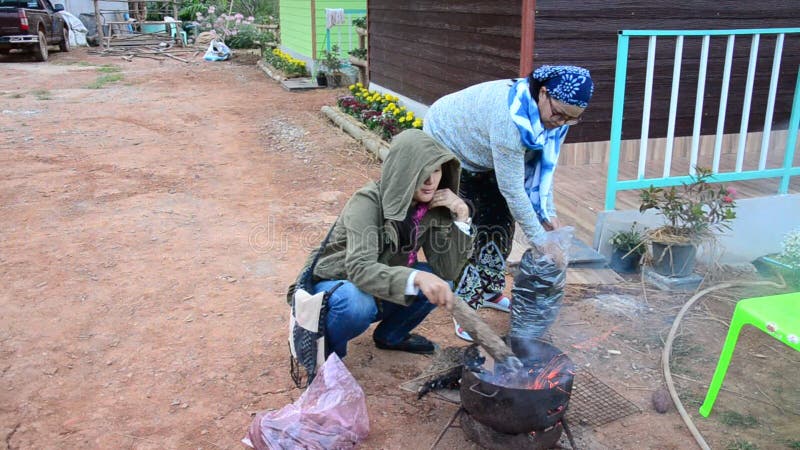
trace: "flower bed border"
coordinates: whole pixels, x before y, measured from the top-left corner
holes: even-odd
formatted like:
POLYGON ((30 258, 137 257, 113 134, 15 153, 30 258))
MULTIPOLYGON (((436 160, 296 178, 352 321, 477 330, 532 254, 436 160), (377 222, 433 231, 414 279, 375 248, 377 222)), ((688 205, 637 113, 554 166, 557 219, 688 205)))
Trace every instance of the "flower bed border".
POLYGON ((363 123, 336 107, 326 105, 321 108, 321 112, 330 120, 342 130, 348 134, 374 154, 379 160, 383 161, 388 154, 389 148, 389 143, 383 139, 376 133, 366 127, 363 123))
POLYGON ((266 75, 275 80, 279 82, 285 81, 288 77, 281 71, 273 66, 263 59, 260 59, 257 63, 257 65, 266 75))

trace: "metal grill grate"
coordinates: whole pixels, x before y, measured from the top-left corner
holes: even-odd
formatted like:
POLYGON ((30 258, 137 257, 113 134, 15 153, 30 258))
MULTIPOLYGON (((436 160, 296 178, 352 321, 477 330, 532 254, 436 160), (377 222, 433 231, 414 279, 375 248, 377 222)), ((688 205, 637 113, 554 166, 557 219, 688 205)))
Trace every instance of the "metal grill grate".
POLYGON ((640 408, 594 376, 591 372, 579 369, 576 373, 567 414, 567 418, 573 423, 587 423, 594 426, 600 426, 633 414, 641 412, 640 408))

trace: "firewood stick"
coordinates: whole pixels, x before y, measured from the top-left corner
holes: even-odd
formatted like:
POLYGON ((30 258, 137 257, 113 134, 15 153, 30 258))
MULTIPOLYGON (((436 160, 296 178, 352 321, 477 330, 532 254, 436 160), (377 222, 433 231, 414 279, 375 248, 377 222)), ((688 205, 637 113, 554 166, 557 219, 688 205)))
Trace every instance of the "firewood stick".
POLYGON ((515 370, 521 368, 522 364, 512 351, 500 337, 478 316, 476 312, 463 301, 457 298, 454 302, 452 313, 456 320, 462 328, 468 332, 472 338, 488 352, 498 363, 502 363, 515 370))

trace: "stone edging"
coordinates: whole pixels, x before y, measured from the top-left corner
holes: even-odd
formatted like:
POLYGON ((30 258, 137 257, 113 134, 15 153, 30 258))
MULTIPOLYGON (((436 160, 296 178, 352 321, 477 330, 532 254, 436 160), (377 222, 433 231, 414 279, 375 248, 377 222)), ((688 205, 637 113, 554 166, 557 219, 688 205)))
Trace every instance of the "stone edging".
POLYGON ((269 64, 265 60, 261 59, 257 63, 257 65, 266 75, 275 80, 281 82, 287 79, 282 73, 269 64))
POLYGON ((321 112, 331 120, 334 124, 347 133, 364 146, 382 161, 385 160, 389 150, 389 144, 352 117, 338 109, 337 107, 326 106, 321 107, 321 112))

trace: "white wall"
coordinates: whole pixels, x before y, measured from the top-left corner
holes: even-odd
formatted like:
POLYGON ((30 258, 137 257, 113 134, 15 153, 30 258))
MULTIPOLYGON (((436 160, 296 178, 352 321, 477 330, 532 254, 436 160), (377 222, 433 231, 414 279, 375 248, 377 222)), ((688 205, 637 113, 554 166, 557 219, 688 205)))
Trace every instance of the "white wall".
MULTIPOLYGON (((719 262, 732 264, 751 261, 766 254, 779 252, 784 235, 794 229, 800 227, 800 194, 792 194, 736 200, 736 211, 737 217, 731 224, 731 230, 718 236, 718 249, 721 253, 719 262)), ((652 211, 642 214, 635 210, 607 211, 599 213, 594 239, 593 247, 606 257, 612 253, 608 241, 615 231, 628 229, 635 220, 641 227, 655 228, 662 224, 663 218, 652 211)))

